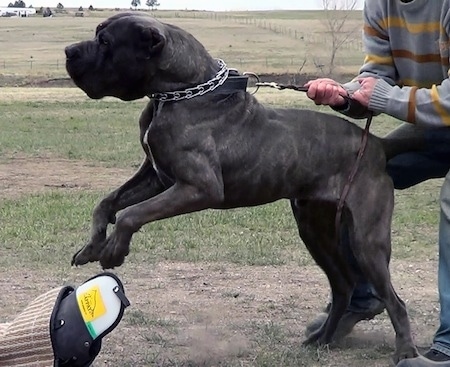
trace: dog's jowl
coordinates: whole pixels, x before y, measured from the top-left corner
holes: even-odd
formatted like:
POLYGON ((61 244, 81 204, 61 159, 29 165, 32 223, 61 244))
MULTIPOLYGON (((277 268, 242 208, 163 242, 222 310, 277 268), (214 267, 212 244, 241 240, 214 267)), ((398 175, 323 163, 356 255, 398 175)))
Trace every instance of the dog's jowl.
POLYGON ((396 332, 396 360, 416 356, 417 352, 411 337, 410 326, 405 306, 393 289, 388 268, 391 249, 391 220, 393 208, 393 185, 385 170, 386 158, 411 148, 411 142, 384 140, 370 135, 360 166, 345 201, 342 220, 350 229, 350 249, 336 243, 335 226, 336 207, 361 143, 362 129, 339 117, 308 110, 271 108, 262 105, 245 90, 244 77, 228 69, 224 62, 213 58, 198 40, 186 31, 138 13, 123 13, 109 18, 98 26, 94 39, 70 45, 66 49, 68 72, 76 84, 92 98, 112 96, 125 100, 134 100, 147 96, 151 99, 140 117, 140 143, 147 156, 138 171, 125 183, 103 199, 94 209, 91 236, 88 242, 73 258, 73 264, 80 265, 98 260, 105 269, 120 266, 128 253, 132 235, 149 222, 210 208, 223 209, 260 205, 283 199, 289 199, 301 238, 316 261, 327 274, 332 290, 333 302, 328 318, 319 330, 308 337, 306 343, 329 343, 349 301, 355 282, 355 275, 347 261, 350 252, 385 304, 396 332), (114 230, 107 237, 107 227, 114 223, 114 230))

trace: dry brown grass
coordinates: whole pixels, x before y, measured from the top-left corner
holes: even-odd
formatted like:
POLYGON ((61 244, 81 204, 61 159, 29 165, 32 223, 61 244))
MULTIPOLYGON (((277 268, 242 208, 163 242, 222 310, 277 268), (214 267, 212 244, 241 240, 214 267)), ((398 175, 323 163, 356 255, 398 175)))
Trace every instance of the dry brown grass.
MULTIPOLYGON (((196 12, 154 12, 161 20, 177 25, 193 33, 215 57, 223 58, 231 66, 243 71, 249 70, 261 73, 293 73, 298 72, 305 59, 306 63, 302 72, 313 74, 322 73, 315 64, 327 64, 329 58, 330 40, 320 12, 307 13, 303 12, 216 13, 196 12)), ((93 37, 96 25, 114 12, 89 12, 85 18, 77 18, 70 16, 58 16, 51 18, 34 17, 30 18, 10 18, 0 19, 0 42, 3 50, 8 50, 0 55, 0 74, 35 75, 47 75, 58 76, 65 75, 64 62, 64 47, 68 44, 93 37)), ((338 72, 355 73, 362 60, 362 52, 359 45, 360 34, 358 27, 363 24, 359 13, 355 13, 354 18, 348 21, 347 29, 357 29, 353 35, 351 43, 342 48, 338 55, 338 72)))

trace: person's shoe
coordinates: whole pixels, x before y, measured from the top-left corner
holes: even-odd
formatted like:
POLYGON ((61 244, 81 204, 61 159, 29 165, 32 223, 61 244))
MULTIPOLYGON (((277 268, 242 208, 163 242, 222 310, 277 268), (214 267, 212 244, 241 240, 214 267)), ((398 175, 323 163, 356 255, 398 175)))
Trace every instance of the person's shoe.
MULTIPOLYGON (((337 341, 350 334, 354 327, 359 321, 372 319, 377 315, 383 312, 385 308, 384 303, 375 297, 368 300, 366 307, 363 309, 350 309, 346 311, 339 322, 332 340, 337 341)), ((305 336, 308 337, 320 328, 328 317, 328 313, 330 308, 330 304, 328 304, 324 312, 320 313, 311 323, 307 325, 305 332, 305 336)))
POLYGON ((450 356, 447 355, 434 349, 430 349, 427 353, 415 358, 405 359, 399 362, 395 367, 450 367, 450 356))

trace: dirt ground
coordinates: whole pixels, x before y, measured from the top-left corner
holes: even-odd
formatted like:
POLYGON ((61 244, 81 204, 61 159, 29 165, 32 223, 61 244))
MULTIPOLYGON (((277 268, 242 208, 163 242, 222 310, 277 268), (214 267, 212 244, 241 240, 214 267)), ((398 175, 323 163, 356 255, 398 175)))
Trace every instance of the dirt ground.
POLYGON ((120 169, 116 168, 97 167, 86 163, 60 158, 48 157, 38 157, 32 158, 20 155, 16 155, 0 162, 0 198, 14 198, 26 194, 58 189, 71 190, 94 190, 106 188, 106 182, 109 187, 113 187, 122 183, 132 174, 133 170, 120 169))
MULTIPOLYGON (((328 284, 320 269, 315 266, 290 265, 271 267, 238 266, 226 263, 183 263, 165 262, 149 265, 128 262, 115 272, 124 280, 125 288, 132 303, 119 327, 104 340, 102 352, 94 366, 232 366, 293 365, 270 361, 270 353, 290 348, 300 349, 306 324, 319 312, 327 300, 328 284)), ((70 190, 102 189, 122 182, 132 171, 94 167, 85 163, 51 158, 32 158, 17 156, 0 163, 0 197, 17 197, 21 195, 55 189, 70 190)), ((391 266, 394 285, 401 297, 407 304, 417 345, 425 347, 430 343, 438 322, 438 307, 436 284, 436 259, 408 262, 394 259, 391 266)), ((360 323, 349 337, 331 349, 317 350, 316 360, 309 355, 309 359, 296 365, 317 366, 388 366, 394 343, 394 333, 387 314, 384 313, 373 320, 360 323)), ((34 269, 0 270, 1 283, 8 286, 0 297, 0 320, 10 319, 36 295, 60 284, 62 278, 78 283, 99 271, 97 265, 89 265, 85 267, 60 270, 50 270, 44 274, 34 269)))

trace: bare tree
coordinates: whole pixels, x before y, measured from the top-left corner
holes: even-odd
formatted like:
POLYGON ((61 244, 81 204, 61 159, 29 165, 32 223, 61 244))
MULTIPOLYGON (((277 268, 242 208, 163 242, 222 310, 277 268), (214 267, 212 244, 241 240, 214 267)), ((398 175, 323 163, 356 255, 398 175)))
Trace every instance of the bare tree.
POLYGON ((159 4, 158 0, 147 0, 146 3, 146 5, 150 8, 151 8, 152 11, 159 6, 160 6, 160 2, 159 4))
MULTIPOLYGON (((315 67, 321 71, 321 74, 325 74, 324 69, 325 65, 315 58, 313 60, 315 67)), ((328 74, 332 74, 332 73, 330 70, 330 73, 328 74)), ((330 69, 331 70, 331 66, 330 69)))
POLYGON ((360 26, 358 25, 349 29, 347 25, 352 13, 357 7, 359 0, 322 0, 323 7, 325 15, 324 23, 327 30, 328 36, 331 40, 331 46, 329 60, 328 71, 329 75, 334 73, 337 53, 342 46, 348 42, 350 38, 360 26))
POLYGON ((300 83, 304 84, 305 80, 304 79, 304 75, 302 72, 304 68, 307 63, 307 58, 305 55, 305 58, 295 74, 293 74, 292 80, 289 82, 295 85, 300 83))
POLYGON ((139 0, 132 0, 131 2, 131 6, 135 8, 136 11, 137 7, 141 5, 141 1, 139 0))

